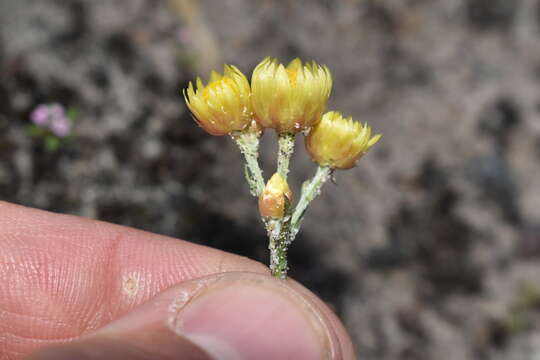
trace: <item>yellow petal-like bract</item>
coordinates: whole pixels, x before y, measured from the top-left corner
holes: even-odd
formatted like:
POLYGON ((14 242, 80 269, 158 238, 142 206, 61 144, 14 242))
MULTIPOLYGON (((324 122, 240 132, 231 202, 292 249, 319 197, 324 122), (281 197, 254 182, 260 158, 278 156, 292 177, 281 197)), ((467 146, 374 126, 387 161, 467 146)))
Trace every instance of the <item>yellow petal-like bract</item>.
POLYGON ((353 121, 351 117, 345 118, 338 112, 331 111, 323 115, 322 119, 310 132, 305 140, 306 148, 315 162, 322 166, 327 166, 336 169, 348 169, 354 167, 357 161, 380 139, 381 134, 371 137, 371 129, 368 125, 353 121))
POLYGON ((314 62, 303 64, 300 59, 296 58, 286 67, 273 58, 267 56, 254 70, 251 81, 253 110, 258 121, 264 128, 273 128, 279 133, 295 133, 309 129, 319 122, 324 111, 332 88, 332 77, 327 67, 319 65, 314 62))
POLYGON ((286 181, 279 173, 275 173, 268 181, 264 189, 259 198, 259 210, 262 217, 269 218, 278 219, 284 216, 286 201, 291 202, 292 200, 292 193, 286 181))
POLYGON ((184 89, 184 98, 197 123, 205 130, 212 135, 223 135, 228 134, 234 131, 240 131, 249 126, 253 118, 253 113, 251 109, 251 94, 249 82, 243 73, 237 67, 230 65, 225 65, 223 75, 212 70, 210 82, 205 86, 200 78, 197 78, 196 84, 197 86, 196 91, 191 81, 186 91, 184 89))

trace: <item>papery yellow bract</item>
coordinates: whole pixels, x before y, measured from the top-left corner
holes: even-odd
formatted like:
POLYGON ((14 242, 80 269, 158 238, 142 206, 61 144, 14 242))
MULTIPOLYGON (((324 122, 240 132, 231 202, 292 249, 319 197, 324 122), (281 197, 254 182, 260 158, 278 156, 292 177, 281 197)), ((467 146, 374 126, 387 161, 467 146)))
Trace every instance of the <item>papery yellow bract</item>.
POLYGON ((275 173, 268 181, 264 189, 259 198, 259 210, 262 217, 269 218, 278 219, 284 216, 286 201, 292 202, 292 193, 286 181, 279 173, 275 173))
POLYGON ((253 114, 251 106, 251 94, 249 82, 243 73, 237 67, 230 65, 225 65, 223 76, 217 72, 212 71, 209 83, 205 86, 200 78, 197 78, 195 91, 193 84, 190 82, 188 88, 184 92, 184 97, 187 105, 194 117, 196 121, 204 130, 213 135, 224 135, 236 131, 244 130, 251 122, 253 118, 253 114))
POLYGON ((345 118, 338 112, 331 111, 323 115, 321 120, 310 132, 305 140, 306 148, 313 160, 322 166, 326 166, 336 169, 348 169, 354 167, 356 163, 380 138, 380 134, 371 137, 371 129, 368 125, 353 121, 351 117, 345 118))
POLYGON ((317 124, 323 113, 332 88, 332 77, 327 67, 319 65, 314 62, 303 64, 300 59, 296 58, 286 67, 278 62, 275 58, 267 57, 254 70, 251 81, 253 110, 258 121, 264 128, 273 128, 279 133, 295 133, 306 130, 317 124))

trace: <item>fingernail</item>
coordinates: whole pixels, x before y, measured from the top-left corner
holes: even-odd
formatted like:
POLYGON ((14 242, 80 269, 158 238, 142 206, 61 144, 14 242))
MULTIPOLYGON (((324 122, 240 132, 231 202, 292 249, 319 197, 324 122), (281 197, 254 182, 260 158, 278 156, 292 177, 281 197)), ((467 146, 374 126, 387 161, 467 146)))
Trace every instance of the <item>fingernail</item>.
POLYGON ((333 339, 332 330, 316 307, 284 282, 261 275, 242 276, 226 276, 206 286, 179 308, 172 316, 170 323, 173 330, 178 334, 185 337, 202 348, 215 359, 225 360, 248 359, 336 359, 338 350, 333 339))

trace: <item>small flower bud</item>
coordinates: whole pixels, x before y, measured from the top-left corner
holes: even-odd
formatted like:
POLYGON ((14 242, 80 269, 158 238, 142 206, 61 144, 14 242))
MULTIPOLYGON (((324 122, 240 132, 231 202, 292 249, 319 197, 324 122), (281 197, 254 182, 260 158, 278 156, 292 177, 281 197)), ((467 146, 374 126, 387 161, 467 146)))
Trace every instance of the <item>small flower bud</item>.
POLYGON ((262 217, 266 217, 276 219, 282 218, 284 215, 286 204, 286 202, 292 202, 292 193, 286 181, 279 173, 275 173, 267 183, 259 198, 259 210, 262 217))
POLYGON ((267 57, 254 69, 251 81, 252 93, 252 106, 258 122, 265 128, 273 128, 279 133, 297 133, 309 129, 319 121, 325 109, 332 87, 332 77, 327 67, 314 62, 303 64, 298 57, 285 67, 273 58, 267 57))
POLYGON ((354 167, 359 159, 381 138, 380 134, 371 137, 371 129, 368 125, 353 121, 351 117, 347 118, 343 118, 339 112, 332 111, 324 114, 321 120, 310 132, 305 140, 306 148, 310 154, 313 160, 321 166, 327 166, 334 169, 348 169, 354 167))
POLYGON ((223 75, 214 71, 212 72, 210 82, 205 86, 199 77, 196 82, 197 87, 196 90, 191 82, 186 90, 184 90, 184 98, 197 123, 206 131, 212 135, 220 136, 228 134, 234 131, 240 131, 250 126, 253 119, 253 114, 251 108, 251 93, 249 83, 243 73, 237 67, 230 65, 225 65, 223 75))

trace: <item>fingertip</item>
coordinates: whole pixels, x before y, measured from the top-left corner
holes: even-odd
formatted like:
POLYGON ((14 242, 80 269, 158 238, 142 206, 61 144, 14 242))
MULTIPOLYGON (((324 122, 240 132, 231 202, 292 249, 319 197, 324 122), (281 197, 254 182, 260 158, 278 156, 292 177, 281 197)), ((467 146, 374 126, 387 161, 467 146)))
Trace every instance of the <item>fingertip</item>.
MULTIPOLYGON (((142 353, 152 358, 166 359, 191 354, 201 354, 200 350, 210 358, 223 360, 244 359, 353 359, 354 355, 342 347, 348 338, 340 339, 341 334, 334 319, 330 318, 326 309, 321 308, 319 302, 313 301, 315 295, 307 294, 291 281, 282 281, 267 275, 244 272, 213 275, 189 281, 171 288, 139 307, 131 313, 81 340, 81 344, 110 344, 114 338, 113 349, 120 359, 123 347, 137 360, 142 353)), ((73 355, 73 346, 70 350, 73 355)))
POLYGON ((173 287, 137 309, 136 314, 130 321, 117 322, 104 329, 102 334, 138 328, 143 328, 149 324, 155 328, 156 324, 155 319, 162 319, 158 326, 164 326, 179 336, 188 340, 206 350, 213 358, 220 359, 252 358, 265 359, 293 358, 298 359, 355 359, 350 339, 341 323, 328 307, 311 292, 293 280, 278 280, 267 274, 244 272, 232 272, 212 275, 191 280, 173 287))

